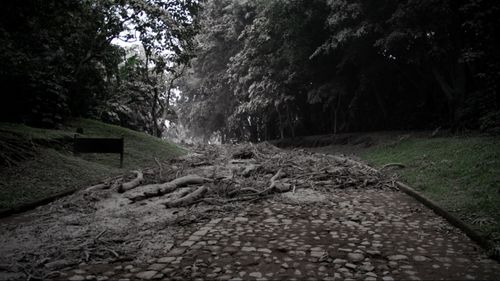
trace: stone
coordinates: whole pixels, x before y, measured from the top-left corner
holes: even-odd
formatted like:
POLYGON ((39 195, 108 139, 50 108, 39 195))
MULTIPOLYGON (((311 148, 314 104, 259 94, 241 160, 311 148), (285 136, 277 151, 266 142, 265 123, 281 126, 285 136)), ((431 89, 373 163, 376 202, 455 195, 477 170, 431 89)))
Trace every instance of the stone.
POLYGON ((347 259, 352 262, 359 262, 364 260, 365 258, 365 256, 363 254, 359 253, 348 253, 347 255, 347 259))
POLYGON ((395 281, 393 280, 395 279, 390 276, 383 276, 382 279, 384 281, 395 281))
POLYGON ((368 255, 376 257, 376 256, 380 256, 381 254, 381 252, 376 250, 369 250, 365 252, 368 254, 368 255))
POLYGON ((107 271, 103 273, 104 276, 108 276, 108 277, 116 274, 115 273, 114 271, 107 271))
POLYGON ((439 257, 435 258, 437 261, 444 263, 451 263, 452 261, 450 258, 446 257, 439 257))
POLYGON ((159 271, 160 271, 166 267, 166 264, 156 263, 158 264, 153 264, 148 267, 148 270, 159 271))
POLYGON ((68 280, 73 281, 84 281, 85 279, 86 278, 80 275, 75 275, 69 278, 68 279, 68 280))
POLYGON ((398 254, 399 255, 394 255, 388 256, 388 259, 391 261, 396 261, 407 260, 408 258, 408 257, 404 255, 398 254))
POLYGON ((258 278, 262 278, 262 273, 258 272, 253 272, 248 275, 251 277, 258 278))
POLYGON ((336 264, 344 264, 348 261, 346 260, 337 258, 333 260, 333 263, 336 264))
POLYGON ((326 252, 322 252, 312 251, 311 254, 312 257, 318 257, 316 258, 322 257, 325 253, 326 252))
POLYGON ((260 248, 256 251, 260 252, 267 253, 269 254, 273 252, 269 249, 263 248, 260 248))
POLYGON ((256 251, 256 248, 254 247, 242 247, 242 251, 247 252, 256 251))
POLYGON ((413 259, 418 262, 422 262, 427 260, 428 259, 424 256, 416 255, 418 256, 413 256, 413 259))
POLYGON ((370 264, 366 264, 362 266, 361 269, 362 270, 368 272, 370 272, 374 270, 376 268, 372 265, 370 264))
POLYGON ((344 266, 347 268, 354 270, 358 267, 354 264, 350 263, 346 263, 344 266))
POLYGON ((149 270, 151 271, 145 271, 141 272, 136 275, 137 278, 142 279, 149 280, 153 278, 158 272, 153 270, 149 270))
POLYGON ((182 255, 186 250, 186 248, 174 248, 176 249, 172 249, 168 254, 168 256, 173 257, 177 257, 182 255))
POLYGON ((191 240, 187 240, 185 241, 181 244, 179 245, 182 247, 190 247, 195 244, 195 241, 191 240))

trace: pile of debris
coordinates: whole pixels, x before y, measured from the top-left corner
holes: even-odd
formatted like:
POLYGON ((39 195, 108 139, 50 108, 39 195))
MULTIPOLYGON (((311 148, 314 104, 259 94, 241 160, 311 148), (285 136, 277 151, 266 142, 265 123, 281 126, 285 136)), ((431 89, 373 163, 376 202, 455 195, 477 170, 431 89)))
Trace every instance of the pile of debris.
POLYGON ((313 153, 302 150, 285 151, 266 143, 256 145, 250 144, 219 146, 205 146, 196 148, 195 152, 185 157, 174 160, 166 167, 158 162, 157 173, 153 173, 156 179, 150 179, 148 184, 142 184, 146 180, 142 171, 134 171, 135 176, 132 180, 115 185, 118 192, 124 193, 131 203, 136 203, 154 197, 161 197, 165 199, 160 202, 168 208, 177 207, 182 207, 200 203, 205 204, 223 205, 231 202, 265 198, 275 193, 292 192, 300 188, 309 188, 327 191, 331 189, 360 188, 396 188, 393 180, 389 179, 376 170, 369 166, 346 157, 313 153))
POLYGON ((127 175, 108 179, 97 185, 85 189, 28 213, 4 219, 0 231, 0 279, 46 279, 58 272, 82 264, 110 264, 121 261, 145 262, 152 257, 162 256, 181 239, 182 233, 190 233, 190 229, 216 216, 226 216, 229 211, 236 211, 265 198, 274 197, 278 194, 295 197, 305 196, 309 193, 330 194, 332 190, 369 188, 374 189, 395 189, 394 181, 369 166, 345 157, 312 153, 302 150, 281 150, 267 143, 249 144, 196 147, 188 155, 161 163, 157 161, 156 167, 131 172, 127 175))

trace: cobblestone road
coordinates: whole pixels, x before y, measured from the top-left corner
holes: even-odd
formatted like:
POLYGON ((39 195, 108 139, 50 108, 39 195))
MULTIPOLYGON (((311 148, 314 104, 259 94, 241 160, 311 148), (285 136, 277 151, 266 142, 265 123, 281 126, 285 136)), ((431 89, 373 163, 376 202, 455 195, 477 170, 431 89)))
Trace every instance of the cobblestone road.
POLYGON ((82 265, 77 269, 64 273, 60 278, 66 280, 197 280, 359 280, 498 280, 500 275, 500 264, 481 255, 477 245, 469 240, 465 235, 418 202, 401 192, 374 190, 346 190, 326 195, 326 199, 311 203, 296 203, 280 199, 269 200, 247 206, 243 211, 213 219, 179 238, 175 246, 163 257, 152 259, 146 264, 82 265))

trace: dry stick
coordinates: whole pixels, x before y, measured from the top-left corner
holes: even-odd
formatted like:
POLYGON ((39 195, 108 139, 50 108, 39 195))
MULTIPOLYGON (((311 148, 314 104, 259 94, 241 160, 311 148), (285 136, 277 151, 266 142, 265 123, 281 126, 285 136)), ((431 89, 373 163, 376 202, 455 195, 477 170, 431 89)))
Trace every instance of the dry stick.
POLYGON ((118 189, 118 192, 122 193, 126 191, 130 190, 138 186, 144 180, 142 171, 138 170, 132 172, 136 174, 136 178, 128 182, 123 183, 118 189))
POLYGON ((106 229, 104 230, 97 235, 94 239, 95 240, 97 240, 108 230, 106 229))
POLYGON ((111 253, 117 258, 119 258, 119 256, 117 252, 111 249, 107 248, 104 248, 111 253))
POLYGON ((251 192, 257 194, 261 191, 259 191, 253 188, 243 188, 241 189, 232 191, 227 195, 230 197, 232 197, 239 193, 251 192))
POLYGON ((159 177, 161 180, 162 176, 162 166, 158 159, 155 157, 154 156, 154 161, 155 161, 159 168, 159 177))

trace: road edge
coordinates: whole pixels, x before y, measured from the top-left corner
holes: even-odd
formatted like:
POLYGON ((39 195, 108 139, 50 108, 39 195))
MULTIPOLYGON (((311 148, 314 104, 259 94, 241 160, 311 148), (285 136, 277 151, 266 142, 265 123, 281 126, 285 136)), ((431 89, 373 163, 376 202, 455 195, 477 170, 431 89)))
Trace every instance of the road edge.
POLYGON ((4 218, 15 214, 23 213, 30 210, 37 208, 37 207, 51 203, 59 199, 70 195, 78 191, 80 189, 72 189, 62 192, 58 193, 42 199, 29 202, 15 207, 9 208, 0 209, 0 218, 4 218))
POLYGON ((500 262, 500 253, 495 248, 495 244, 485 238, 458 218, 453 215, 447 211, 441 208, 437 203, 430 199, 425 196, 411 187, 397 180, 396 184, 401 191, 414 198, 429 208, 437 214, 445 219, 451 224, 466 234, 469 238, 475 242, 485 250, 489 257, 496 260, 500 262))

